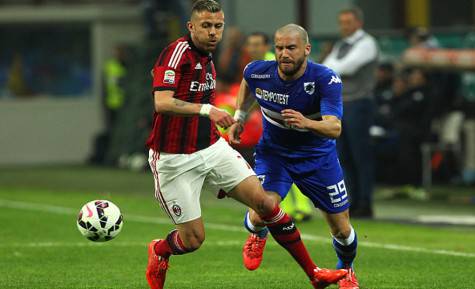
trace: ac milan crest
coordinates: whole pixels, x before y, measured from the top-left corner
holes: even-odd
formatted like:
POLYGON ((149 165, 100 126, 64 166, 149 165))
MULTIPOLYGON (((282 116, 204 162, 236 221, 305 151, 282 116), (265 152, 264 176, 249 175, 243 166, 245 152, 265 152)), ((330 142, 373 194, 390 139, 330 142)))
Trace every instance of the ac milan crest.
POLYGON ((172 207, 173 213, 177 216, 179 217, 180 215, 181 217, 182 211, 181 207, 176 204, 175 203, 172 207))

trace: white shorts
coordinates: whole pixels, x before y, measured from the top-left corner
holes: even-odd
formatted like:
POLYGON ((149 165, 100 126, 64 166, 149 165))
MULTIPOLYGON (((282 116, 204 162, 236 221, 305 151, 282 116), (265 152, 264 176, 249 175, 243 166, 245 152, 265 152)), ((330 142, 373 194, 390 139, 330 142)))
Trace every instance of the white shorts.
POLYGON ((217 194, 219 190, 230 191, 246 178, 255 174, 250 166, 239 153, 235 150, 221 137, 217 142, 205 149, 189 154, 173 154, 153 151, 151 148, 149 154, 149 162, 155 181, 155 196, 164 210, 174 223, 178 224, 193 220, 201 217, 200 196, 202 190, 217 194))

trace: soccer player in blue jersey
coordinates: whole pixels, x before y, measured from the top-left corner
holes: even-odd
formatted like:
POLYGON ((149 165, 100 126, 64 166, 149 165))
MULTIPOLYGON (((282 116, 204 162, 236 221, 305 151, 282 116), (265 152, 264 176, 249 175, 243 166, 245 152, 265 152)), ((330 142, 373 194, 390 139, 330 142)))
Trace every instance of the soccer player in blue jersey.
MULTIPOLYGON (((314 205, 322 211, 333 236, 333 245, 338 259, 337 268, 345 268, 349 270, 348 276, 338 282, 340 289, 358 289, 359 285, 353 270, 353 261, 356 255, 357 237, 349 219, 349 202, 342 171, 336 151, 336 140, 341 132, 342 104, 342 84, 338 75, 327 67, 308 60, 311 48, 306 30, 295 24, 288 24, 278 29, 274 36, 276 61, 253 61, 245 69, 237 100, 236 123, 231 126, 229 134, 231 144, 239 143, 239 136, 242 131, 247 109, 257 100, 261 108, 263 117, 263 133, 256 147, 255 164, 255 171, 262 183, 265 190, 274 193, 275 198, 280 202, 285 196, 294 182, 304 194, 311 199, 314 205)), ((245 217, 245 227, 251 232, 243 249, 243 258, 246 268, 253 271, 260 265, 268 231, 264 223, 254 211, 250 210, 245 217)), ((319 284, 314 288, 325 288, 329 284, 319 284)))

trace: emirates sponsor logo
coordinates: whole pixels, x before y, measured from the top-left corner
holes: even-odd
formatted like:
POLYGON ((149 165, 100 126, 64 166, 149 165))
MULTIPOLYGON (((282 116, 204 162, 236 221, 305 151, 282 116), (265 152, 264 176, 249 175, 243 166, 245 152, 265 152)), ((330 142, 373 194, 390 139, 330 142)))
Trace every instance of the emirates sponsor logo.
POLYGON ((190 84, 190 91, 197 92, 202 92, 206 91, 213 90, 216 88, 216 81, 211 73, 207 73, 206 76, 206 82, 201 83, 201 82, 196 81, 192 81, 190 84))

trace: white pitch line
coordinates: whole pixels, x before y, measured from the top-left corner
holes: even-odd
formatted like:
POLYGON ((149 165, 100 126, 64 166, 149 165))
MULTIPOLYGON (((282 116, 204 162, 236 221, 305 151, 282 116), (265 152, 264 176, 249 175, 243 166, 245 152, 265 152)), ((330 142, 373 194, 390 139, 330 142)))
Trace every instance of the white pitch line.
MULTIPOLYGON (((475 253, 468 253, 438 249, 432 249, 394 244, 386 244, 363 241, 359 241, 359 246, 371 248, 376 248, 389 250, 422 253, 451 256, 462 257, 475 258, 475 253)), ((77 214, 78 211, 71 208, 38 203, 15 201, 0 199, 0 207, 46 212, 67 215, 72 215, 77 214)), ((171 224, 170 220, 166 218, 141 216, 137 215, 125 215, 123 220, 143 223, 164 224, 171 224)), ((209 229, 232 232, 246 232, 242 227, 237 226, 213 223, 206 223, 205 227, 209 229)), ((302 234, 302 238, 306 241, 311 241, 327 243, 331 241, 329 237, 325 237, 307 234, 302 234)))
POLYGON ((417 217, 417 221, 424 223, 430 224, 431 223, 443 223, 457 225, 457 224, 464 225, 475 225, 475 216, 473 215, 421 215, 417 217))

